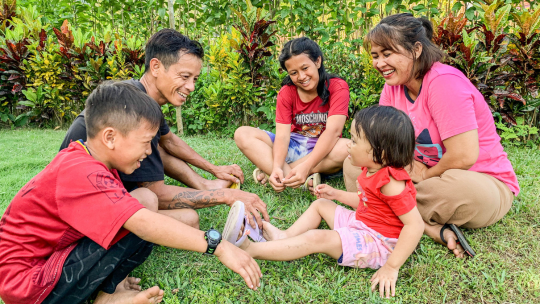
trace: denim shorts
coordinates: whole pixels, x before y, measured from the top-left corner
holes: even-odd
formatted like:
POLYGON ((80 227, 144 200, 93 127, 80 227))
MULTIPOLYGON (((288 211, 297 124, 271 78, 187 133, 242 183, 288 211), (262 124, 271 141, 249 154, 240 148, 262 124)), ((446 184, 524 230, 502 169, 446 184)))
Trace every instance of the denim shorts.
MULTIPOLYGON (((289 164, 309 154, 314 148, 316 143, 319 138, 317 137, 306 137, 302 135, 297 133, 291 132, 290 139, 287 156, 285 162, 289 164)), ((268 131, 264 130, 269 136, 273 143, 275 139, 275 134, 268 131)))

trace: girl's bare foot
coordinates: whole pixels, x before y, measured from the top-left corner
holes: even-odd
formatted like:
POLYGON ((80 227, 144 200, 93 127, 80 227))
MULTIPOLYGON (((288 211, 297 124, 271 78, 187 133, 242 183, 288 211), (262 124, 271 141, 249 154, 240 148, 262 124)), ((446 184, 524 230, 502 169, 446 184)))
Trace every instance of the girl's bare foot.
POLYGON ((265 221, 263 221, 263 237, 268 241, 273 241, 287 238, 285 231, 283 231, 274 226, 270 223, 265 221))
POLYGON ((461 245, 457 244, 457 237, 454 232, 450 229, 446 229, 443 233, 444 239, 448 242, 445 244, 440 237, 440 231, 444 225, 430 225, 425 222, 425 228, 424 233, 434 240, 436 242, 443 245, 447 246, 453 253, 457 258, 464 258, 464 250, 461 245))
POLYGON ((268 181, 268 178, 266 174, 265 173, 261 173, 257 175, 257 179, 261 185, 265 185, 268 181))
POLYGON ((146 290, 140 291, 140 286, 137 283, 141 281, 134 278, 127 278, 119 284, 113 294, 109 294, 102 292, 99 293, 94 302, 96 304, 150 304, 159 303, 162 301, 164 292, 157 286, 155 286, 146 290), (134 290, 133 287, 134 283, 138 288, 139 290, 134 290))

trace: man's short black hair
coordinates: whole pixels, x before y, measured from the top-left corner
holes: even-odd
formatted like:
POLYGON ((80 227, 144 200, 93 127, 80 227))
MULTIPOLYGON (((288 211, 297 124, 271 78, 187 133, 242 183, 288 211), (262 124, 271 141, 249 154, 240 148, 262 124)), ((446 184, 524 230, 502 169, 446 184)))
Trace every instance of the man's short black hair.
POLYGON ((177 63, 181 56, 187 54, 193 54, 202 60, 204 57, 204 50, 200 43, 191 39, 175 30, 171 29, 162 29, 153 35, 148 41, 145 48, 145 71, 150 72, 150 60, 154 58, 158 59, 164 66, 166 70, 173 64, 177 63))
POLYGON ((159 106, 152 98, 134 86, 126 83, 108 81, 98 86, 88 97, 86 101, 85 116, 85 121, 88 139, 94 138, 101 130, 107 127, 112 127, 118 130, 122 135, 126 136, 129 132, 138 128, 144 119, 150 126, 157 129, 160 125, 163 118, 163 115, 159 106))
POLYGON ((354 119, 354 127, 358 135, 363 133, 372 148, 373 157, 373 161, 386 167, 402 168, 407 166, 413 162, 415 147, 415 132, 411 121, 407 114, 396 108, 389 106, 380 106, 376 105, 361 110, 356 113, 354 119))

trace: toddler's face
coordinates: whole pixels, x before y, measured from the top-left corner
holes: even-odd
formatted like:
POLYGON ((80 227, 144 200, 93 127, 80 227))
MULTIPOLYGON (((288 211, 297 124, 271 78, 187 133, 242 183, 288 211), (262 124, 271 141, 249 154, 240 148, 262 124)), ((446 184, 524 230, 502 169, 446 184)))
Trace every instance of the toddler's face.
POLYGON ((365 167, 372 168, 375 164, 373 160, 372 148, 369 142, 365 137, 365 135, 361 129, 360 135, 357 133, 355 128, 356 122, 353 120, 350 131, 351 137, 351 141, 347 144, 349 156, 348 156, 353 166, 361 167, 365 167))
POLYGON ((111 165, 114 168, 126 174, 130 174, 138 168, 140 167, 141 163, 146 157, 152 153, 151 144, 151 140, 156 134, 158 130, 157 128, 152 128, 148 122, 143 120, 137 129, 131 131, 125 136, 119 133, 115 137, 114 148, 111 165))

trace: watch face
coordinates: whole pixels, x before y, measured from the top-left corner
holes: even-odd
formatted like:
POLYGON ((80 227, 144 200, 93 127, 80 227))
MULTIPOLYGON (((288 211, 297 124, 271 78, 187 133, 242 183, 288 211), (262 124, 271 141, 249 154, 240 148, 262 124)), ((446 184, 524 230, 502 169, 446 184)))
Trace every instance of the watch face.
POLYGON ((208 236, 213 239, 219 239, 220 235, 220 233, 216 231, 212 230, 208 232, 208 236))

